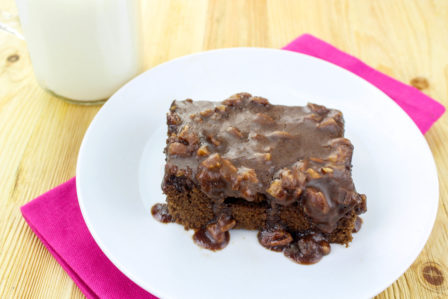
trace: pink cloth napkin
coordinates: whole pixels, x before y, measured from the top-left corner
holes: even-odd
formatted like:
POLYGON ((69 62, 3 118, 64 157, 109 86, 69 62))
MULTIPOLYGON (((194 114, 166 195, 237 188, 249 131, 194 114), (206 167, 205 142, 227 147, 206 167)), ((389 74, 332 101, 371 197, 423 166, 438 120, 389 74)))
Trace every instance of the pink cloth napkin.
MULTIPOLYGON (((88 230, 83 220, 77 199, 75 177, 67 182, 33 200, 21 208, 22 214, 31 228, 55 258, 88 298, 157 298, 135 284, 123 274, 110 262, 97 245, 88 230)), ((345 68, 370 82, 388 95, 406 111, 424 134, 431 126, 445 111, 444 107, 416 89, 394 79, 373 69, 361 61, 306 33, 287 45, 284 49, 303 53, 323 59, 345 68)))

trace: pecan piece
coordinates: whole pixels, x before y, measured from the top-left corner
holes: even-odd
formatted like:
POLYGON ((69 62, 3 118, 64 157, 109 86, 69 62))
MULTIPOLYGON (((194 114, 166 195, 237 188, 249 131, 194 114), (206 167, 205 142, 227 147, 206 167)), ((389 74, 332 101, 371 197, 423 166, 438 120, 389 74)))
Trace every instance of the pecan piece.
POLYGON ((266 248, 271 249, 276 251, 280 251, 283 247, 285 247, 290 244, 293 240, 291 234, 284 230, 280 229, 272 229, 270 230, 264 230, 259 232, 257 236, 260 243, 260 244, 266 248))
POLYGON ((205 167, 210 170, 212 169, 216 169, 220 168, 222 164, 222 160, 219 154, 217 153, 210 155, 208 158, 203 161, 202 161, 201 165, 205 167))
POLYGON ((167 124, 170 125, 178 125, 182 122, 181 119, 177 113, 171 113, 167 114, 167 124))
POLYGON ((292 138, 292 135, 289 133, 285 131, 275 131, 273 132, 268 135, 269 137, 280 138, 292 138))
POLYGON ((241 104, 246 99, 250 98, 251 96, 250 94, 246 93, 239 93, 234 95, 233 95, 227 99, 222 102, 222 104, 229 106, 237 106, 241 104))
POLYGON ((282 181, 279 179, 275 179, 270 185, 266 192, 275 198, 279 200, 283 200, 286 199, 286 193, 282 186, 282 181))
POLYGON ((319 163, 324 163, 324 160, 319 158, 314 157, 310 157, 309 159, 314 162, 319 163))
POLYGON ((209 109, 203 111, 202 112, 201 110, 200 115, 204 117, 208 117, 212 115, 214 112, 213 110, 209 109))
POLYGON ((313 169, 312 168, 308 168, 306 171, 306 172, 309 176, 310 177, 313 179, 318 179, 322 176, 320 174, 313 169))
POLYGON ((271 161, 272 157, 273 156, 269 153, 257 153, 254 155, 258 158, 260 158, 264 160, 265 161, 271 161))
POLYGON ((316 104, 310 103, 307 104, 307 105, 310 109, 312 111, 318 114, 324 114, 328 112, 329 110, 324 106, 316 104))
POLYGON ((168 154, 171 155, 184 156, 188 156, 190 153, 189 147, 184 144, 179 142, 174 142, 168 145, 168 154))
POLYGON ((197 155, 200 156, 208 156, 210 153, 208 149, 207 145, 204 145, 200 147, 197 151, 197 155))
POLYGON ((321 171, 326 174, 329 173, 333 173, 333 169, 329 167, 323 167, 322 166, 321 171))
POLYGON ((225 112, 227 107, 224 105, 220 105, 216 107, 215 108, 215 112, 225 112))
POLYGON ((221 159, 222 166, 220 170, 222 177, 228 181, 231 181, 236 175, 238 170, 237 169, 228 159, 221 159))
POLYGON ((322 120, 322 116, 318 115, 314 113, 310 114, 309 114, 304 117, 304 119, 308 119, 316 122, 320 122, 322 120))
POLYGON ((185 141, 190 145, 194 145, 198 143, 199 142, 199 138, 198 137, 195 133, 190 131, 190 127, 187 125, 185 125, 180 132, 178 137, 185 141))
POLYGON ((247 168, 245 167, 240 167, 238 171, 238 180, 242 180, 247 181, 254 183, 258 183, 258 179, 256 173, 254 169, 247 168))
POLYGON ((316 126, 319 128, 333 127, 337 127, 338 125, 336 121, 334 120, 336 119, 331 118, 327 118, 325 119, 320 123, 316 126))
POLYGON ((309 187, 305 189, 305 191, 304 212, 313 219, 316 216, 315 213, 322 215, 329 214, 327 213, 331 210, 324 194, 320 191, 312 187, 309 187))
POLYGON ((227 128, 227 132, 228 132, 234 136, 238 138, 242 138, 244 137, 241 131, 238 129, 234 127, 229 127, 227 128))
POLYGON ((225 232, 230 230, 231 229, 236 225, 236 221, 231 217, 226 215, 221 215, 218 220, 217 222, 219 229, 220 227, 221 232, 225 232))
POLYGON ((254 96, 250 98, 250 101, 257 104, 261 105, 266 106, 270 105, 269 101, 265 98, 257 96, 254 96))

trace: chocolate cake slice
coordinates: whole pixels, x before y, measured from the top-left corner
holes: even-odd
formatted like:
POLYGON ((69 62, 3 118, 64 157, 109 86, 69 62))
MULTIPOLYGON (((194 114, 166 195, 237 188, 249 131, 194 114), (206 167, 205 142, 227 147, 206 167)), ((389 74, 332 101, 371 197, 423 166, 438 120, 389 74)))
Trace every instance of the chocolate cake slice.
POLYGON ((174 101, 167 116, 168 132, 165 173, 162 188, 167 197, 166 204, 157 204, 152 209, 152 214, 162 222, 176 222, 188 229, 196 229, 193 240, 200 246, 214 250, 224 248, 229 240, 229 229, 236 228, 258 230, 259 241, 264 247, 277 251, 283 251, 286 256, 297 262, 305 264, 315 263, 330 251, 330 243, 348 244, 352 239, 352 233, 360 229, 361 219, 357 216, 366 211, 366 196, 357 193, 351 177, 351 162, 353 147, 350 141, 344 137, 344 120, 340 111, 309 103, 306 107, 292 107, 270 104, 267 99, 240 92, 221 102, 193 101, 189 99, 182 101, 174 101))

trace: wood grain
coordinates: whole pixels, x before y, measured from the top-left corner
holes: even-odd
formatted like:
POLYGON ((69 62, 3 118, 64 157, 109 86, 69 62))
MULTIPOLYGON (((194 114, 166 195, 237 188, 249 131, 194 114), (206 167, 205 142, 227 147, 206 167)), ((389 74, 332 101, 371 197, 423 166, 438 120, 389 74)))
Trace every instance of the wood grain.
MULTIPOLYGON (((448 106, 448 1, 390 0, 367 1, 218 0, 143 0, 142 5, 145 59, 145 67, 149 68, 170 59, 202 50, 235 46, 281 47, 302 33, 311 33, 360 58, 373 67, 407 83, 417 76, 428 80, 429 86, 422 91, 448 106)), ((76 158, 83 135, 99 107, 84 107, 67 104, 42 91, 34 78, 25 43, 0 31, 0 298, 83 298, 82 294, 25 223, 19 211, 20 206, 42 193, 75 175, 76 158)), ((440 199, 437 219, 428 243, 414 264, 392 285, 377 298, 446 298, 448 293, 448 122, 446 114, 426 135, 439 171, 440 199)), ((0 10, 15 11, 14 0, 0 0, 0 10)))

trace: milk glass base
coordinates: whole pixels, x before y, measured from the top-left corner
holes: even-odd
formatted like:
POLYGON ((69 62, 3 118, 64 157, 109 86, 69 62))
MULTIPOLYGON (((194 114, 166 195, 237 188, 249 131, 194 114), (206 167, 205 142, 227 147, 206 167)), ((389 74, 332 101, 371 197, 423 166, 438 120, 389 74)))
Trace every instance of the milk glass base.
POLYGON ((71 104, 87 106, 101 105, 105 103, 108 99, 109 98, 104 99, 94 100, 78 100, 67 98, 63 96, 59 95, 52 91, 48 89, 45 89, 45 91, 58 98, 59 99, 63 100, 63 101, 71 104))

